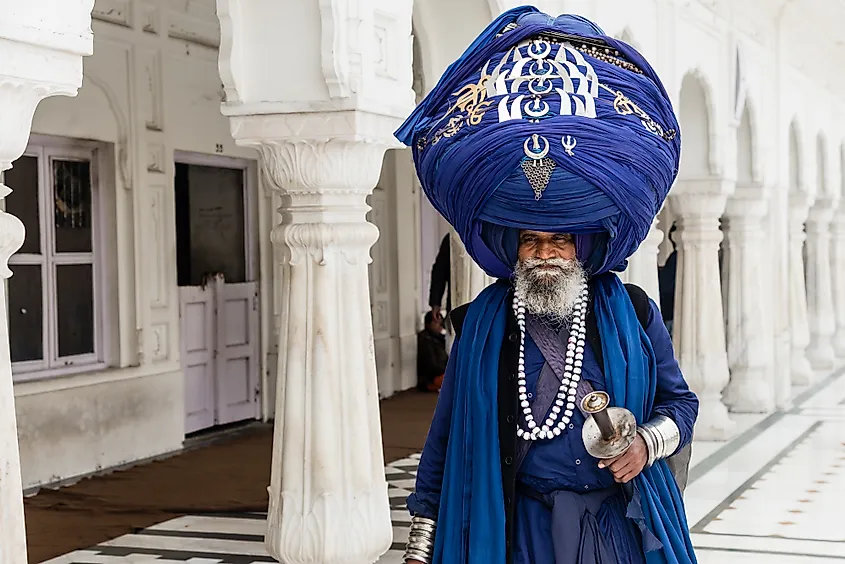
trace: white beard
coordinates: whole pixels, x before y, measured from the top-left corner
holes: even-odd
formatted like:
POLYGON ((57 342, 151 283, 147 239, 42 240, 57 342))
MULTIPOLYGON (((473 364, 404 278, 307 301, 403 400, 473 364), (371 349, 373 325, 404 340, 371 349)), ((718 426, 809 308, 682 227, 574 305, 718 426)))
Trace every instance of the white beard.
POLYGON ((523 301, 527 311, 535 315, 546 317, 559 322, 568 322, 574 310, 575 304, 582 291, 585 278, 585 273, 579 261, 562 259, 528 259, 517 262, 515 274, 515 294, 523 301), (553 266, 558 268, 547 269, 539 268, 543 266, 553 266))

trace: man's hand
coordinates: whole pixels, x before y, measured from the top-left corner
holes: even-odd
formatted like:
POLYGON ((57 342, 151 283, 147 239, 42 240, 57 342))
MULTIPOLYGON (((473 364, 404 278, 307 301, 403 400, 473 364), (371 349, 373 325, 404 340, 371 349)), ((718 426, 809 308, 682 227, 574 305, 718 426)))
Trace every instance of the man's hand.
POLYGON ((638 433, 632 444, 625 453, 615 458, 599 461, 598 468, 608 468, 614 476, 616 482, 621 483, 626 483, 632 480, 641 473, 648 460, 648 450, 644 440, 638 433))
POLYGON ((431 311, 433 315, 434 318, 436 319, 441 317, 441 306, 432 306, 431 311))

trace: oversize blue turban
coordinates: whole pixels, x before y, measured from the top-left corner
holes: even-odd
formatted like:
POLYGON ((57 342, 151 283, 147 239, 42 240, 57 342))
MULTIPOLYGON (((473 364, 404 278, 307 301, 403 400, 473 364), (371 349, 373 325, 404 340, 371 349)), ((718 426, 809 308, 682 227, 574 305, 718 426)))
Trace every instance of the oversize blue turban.
MULTIPOLYGON (((577 16, 549 17, 530 6, 509 10, 493 22, 449 69, 396 135, 412 148, 418 176, 431 203, 455 228, 473 259, 490 275, 507 280, 514 273, 519 229, 576 234, 576 251, 591 277, 592 303, 602 344, 605 383, 613 405, 629 408, 640 425, 651 418, 656 386, 656 359, 649 339, 637 319, 627 292, 615 274, 644 239, 677 174, 680 149, 678 125, 667 94, 649 63, 630 46, 608 37, 594 23, 577 16)), ((499 452, 497 397, 499 358, 510 302, 507 282, 491 285, 469 307, 450 373, 455 378, 450 438, 447 446, 433 564, 504 564, 504 507, 499 452)), ((688 564, 696 562, 679 489, 665 461, 660 460, 634 479, 635 494, 627 514, 641 525, 648 564, 688 564)))
POLYGON ((453 225, 473 259, 492 277, 509 278, 515 262, 516 232, 521 229, 595 235, 592 253, 578 252, 591 274, 625 269, 626 261, 646 236, 677 174, 680 150, 678 124, 666 91, 648 62, 632 47, 604 35, 600 28, 582 17, 566 15, 553 19, 529 6, 510 10, 493 22, 449 69, 396 134, 401 141, 411 146, 422 187, 435 208, 453 225))

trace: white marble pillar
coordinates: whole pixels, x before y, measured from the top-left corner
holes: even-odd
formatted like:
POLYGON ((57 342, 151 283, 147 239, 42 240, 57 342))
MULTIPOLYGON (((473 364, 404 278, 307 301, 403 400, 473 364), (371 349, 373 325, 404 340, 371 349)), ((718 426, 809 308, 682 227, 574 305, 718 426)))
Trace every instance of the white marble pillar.
POLYGON ((833 288, 836 322, 836 332, 833 340, 834 350, 838 358, 845 359, 845 210, 840 202, 840 207, 833 219, 832 226, 832 244, 833 288))
MULTIPOLYGON (((20 248, 24 241, 24 225, 14 216, 0 211, 0 293, 0 461, 0 538, 0 562, 27 562, 21 474, 9 345, 7 300, 5 279, 13 274, 8 268, 8 258, 20 248)), ((23 146, 17 154, 2 150, 9 146, 4 144, 10 134, 4 126, 8 122, 17 121, 10 112, 22 110, 21 106, 9 104, 7 85, 0 76, 0 172, 11 168, 11 162, 23 152, 23 146)), ((4 198, 12 192, 8 187, 0 182, 0 198, 4 198)), ((25 143, 31 122, 26 122, 23 138, 25 143)), ((30 109, 29 120, 33 116, 30 109)))
POLYGON ((495 281, 492 277, 488 276, 473 260, 468 254, 460 239, 452 229, 450 235, 451 276, 452 306, 454 308, 472 301, 489 285, 495 281))
POLYGON ((796 385, 810 385, 813 381, 813 371, 807 356, 807 348, 810 344, 810 333, 808 317, 808 309, 804 262, 805 224, 809 211, 808 198, 802 194, 790 194, 789 210, 789 305, 792 342, 791 366, 792 370, 792 382, 796 385))
POLYGON ((790 409, 792 405, 792 330, 790 322, 790 275, 790 260, 789 245, 790 235, 788 227, 789 208, 788 189, 782 186, 776 186, 772 191, 769 199, 770 205, 766 228, 765 254, 770 265, 771 283, 768 288, 767 297, 771 311, 771 335, 773 348, 771 355, 775 384, 775 396, 776 408, 782 410, 790 409))
MULTIPOLYGON (((379 237, 377 228, 366 221, 367 198, 378 180, 383 155, 389 142, 334 139, 260 141, 243 130, 235 132, 240 144, 258 146, 273 189, 282 193, 281 221, 273 228, 271 238, 289 272, 282 289, 286 317, 279 344, 280 355, 273 459, 266 545, 271 555, 285 563, 324 563, 373 562, 391 546, 392 532, 383 462, 368 280, 369 250, 379 237)), ((242 121, 241 126, 266 129, 266 116, 256 116, 252 124, 242 121)), ((316 125, 301 130, 316 131, 316 125)))
POLYGON ((763 219, 767 210, 767 200, 761 190, 752 188, 748 190, 759 193, 759 197, 738 197, 743 188, 738 187, 736 195, 729 199, 726 210, 724 257, 725 277, 722 282, 726 319, 727 352, 730 375, 730 382, 724 393, 725 402, 734 412, 747 413, 767 413, 773 411, 775 406, 775 390, 771 363, 772 339, 769 329, 770 323, 765 301, 764 278, 770 272, 765 265, 763 219))
MULTIPOLYGON (((25 149, 29 138, 32 119, 37 105, 44 98, 57 95, 74 96, 82 82, 82 57, 93 52, 93 39, 89 24, 93 0, 68 0, 59 4, 48 0, 34 0, 22 3, 11 0, 0 0, 0 13, 3 19, 0 28, 0 172, 8 170, 25 149)), ((22 564, 27 561, 21 476, 9 342, 6 285, 5 280, 14 274, 8 269, 8 260, 23 244, 25 232, 22 222, 9 213, 0 211, 0 563, 22 564)), ((7 197, 15 187, 0 183, 0 199, 7 197)))
POLYGON ((368 274, 371 248, 379 236, 378 229, 367 221, 367 199, 378 182, 385 150, 399 145, 392 135, 413 108, 412 73, 411 0, 298 0, 297 4, 315 18, 290 18, 290 3, 276 0, 216 0, 221 32, 219 67, 227 98, 221 111, 230 118, 231 133, 237 144, 257 148, 261 155, 261 164, 271 189, 280 196, 281 206, 270 236, 284 275, 280 281, 281 316, 273 451, 265 545, 270 555, 287 564, 371 564, 390 548, 393 536, 384 470, 368 274), (270 73, 267 67, 268 53, 280 62, 270 73))
POLYGON ((658 273, 658 256, 661 244, 664 238, 663 232, 658 227, 658 220, 654 219, 648 234, 635 253, 630 257, 628 267, 621 277, 624 282, 634 284, 643 289, 656 304, 660 305, 658 273))
POLYGON ((821 198, 811 207, 806 226, 807 239, 806 244, 807 258, 806 271, 807 297, 810 331, 810 344, 807 350, 807 356, 812 367, 819 371, 831 371, 835 364, 835 355, 833 347, 833 339, 836 329, 836 323, 833 296, 831 260, 831 227, 835 206, 831 200, 821 198))
POLYGON ((723 236, 718 226, 726 203, 726 196, 715 188, 707 193, 686 192, 682 190, 671 196, 673 210, 676 214, 678 229, 674 237, 679 249, 673 335, 678 361, 685 377, 691 388, 698 396, 700 403, 699 415, 695 428, 695 438, 703 440, 726 440, 733 434, 735 426, 722 399, 722 392, 729 380, 720 284, 718 250, 723 236))

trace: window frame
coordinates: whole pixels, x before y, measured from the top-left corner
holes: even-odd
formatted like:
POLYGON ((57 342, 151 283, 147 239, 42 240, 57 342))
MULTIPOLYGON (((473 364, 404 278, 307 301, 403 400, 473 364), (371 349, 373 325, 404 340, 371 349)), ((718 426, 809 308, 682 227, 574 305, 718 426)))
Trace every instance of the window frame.
MULTIPOLYGON (((106 337, 105 324, 108 302, 105 297, 104 264, 105 257, 103 203, 104 193, 101 171, 105 169, 103 147, 99 143, 66 138, 59 139, 33 135, 23 155, 38 158, 38 186, 39 236, 40 254, 16 253, 8 260, 11 269, 16 265, 37 265, 41 267, 42 294, 42 340, 43 356, 41 360, 12 362, 13 381, 21 382, 94 371, 106 368, 106 337), (72 161, 86 161, 90 163, 91 204, 91 252, 56 252, 55 206, 53 200, 54 189, 53 160, 72 161), (58 322, 57 267, 63 265, 92 265, 93 328, 93 352, 59 357, 58 322)), ((7 280, 6 301, 9 308, 7 280)))

